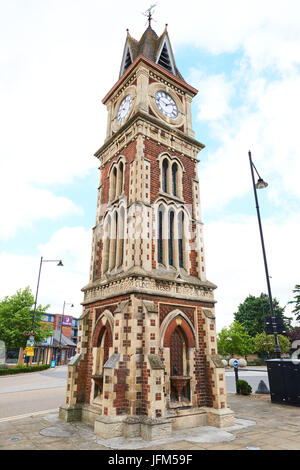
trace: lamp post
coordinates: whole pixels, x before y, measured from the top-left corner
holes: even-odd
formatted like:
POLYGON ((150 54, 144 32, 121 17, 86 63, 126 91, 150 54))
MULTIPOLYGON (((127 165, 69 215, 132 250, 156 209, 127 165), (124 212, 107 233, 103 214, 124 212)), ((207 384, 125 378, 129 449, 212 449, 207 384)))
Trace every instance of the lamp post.
POLYGON ((257 191, 255 190, 265 188, 269 185, 261 178, 252 160, 251 151, 248 152, 252 179, 253 187, 255 198, 256 207, 259 227, 262 248, 264 263, 267 286, 270 305, 271 317, 272 317, 273 329, 275 344, 275 350, 276 358, 281 358, 281 352, 278 340, 278 337, 276 329, 276 321, 274 312, 272 296, 270 282, 270 275, 269 277, 267 262, 265 248, 263 234, 261 220, 258 202, 257 191), (258 176, 258 180, 255 185, 254 170, 258 176))
POLYGON ((33 335, 33 330, 35 319, 36 314, 37 300, 39 287, 40 279, 42 264, 44 262, 58 262, 57 266, 63 266, 62 260, 46 260, 41 257, 39 271, 37 286, 35 300, 33 316, 32 322, 32 326, 31 330, 33 335))
MULTIPOLYGON (((46 260, 41 257, 40 262, 38 278, 36 293, 35 298, 34 308, 32 322, 31 331, 30 333, 31 335, 27 344, 33 345, 34 337, 34 326, 36 314, 37 302, 39 286, 41 273, 42 263, 45 262, 56 262, 58 263, 57 266, 63 266, 62 260, 46 260)), ((27 355, 27 365, 28 363, 29 358, 27 355)))
POLYGON ((61 366, 62 352, 61 341, 62 333, 62 329, 64 317, 65 306, 67 305, 71 305, 69 306, 74 307, 73 303, 68 303, 64 301, 63 306, 62 316, 61 320, 60 337, 59 343, 60 351, 60 364, 61 366))

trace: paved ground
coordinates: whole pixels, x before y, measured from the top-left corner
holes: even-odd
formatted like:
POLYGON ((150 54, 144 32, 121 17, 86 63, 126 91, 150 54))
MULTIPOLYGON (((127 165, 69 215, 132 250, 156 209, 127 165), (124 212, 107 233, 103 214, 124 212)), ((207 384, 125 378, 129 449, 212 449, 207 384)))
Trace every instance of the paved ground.
MULTIPOLYGON (((221 430, 210 427, 194 429, 193 432, 178 432, 174 434, 172 439, 158 442, 146 443, 136 439, 134 445, 128 441, 127 449, 141 449, 141 443, 144 449, 153 450, 232 450, 236 449, 243 450, 300 450, 300 407, 294 407, 272 404, 268 395, 239 396, 234 394, 228 394, 228 404, 235 412, 237 421, 235 427, 221 430)), ((33 415, 17 419, 4 418, 0 420, 0 450, 34 449, 47 450, 56 450, 60 449, 69 450, 101 450, 124 449, 124 441, 112 439, 105 441, 96 437, 93 433, 92 428, 81 423, 64 423, 58 419, 58 413, 53 413, 33 415)))

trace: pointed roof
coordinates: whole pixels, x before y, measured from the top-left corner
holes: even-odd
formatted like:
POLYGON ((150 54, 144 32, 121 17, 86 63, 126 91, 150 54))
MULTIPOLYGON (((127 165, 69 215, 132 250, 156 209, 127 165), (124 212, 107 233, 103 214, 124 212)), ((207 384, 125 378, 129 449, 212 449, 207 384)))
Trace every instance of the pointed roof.
POLYGON ((125 73, 128 68, 135 60, 139 55, 143 56, 158 64, 180 79, 184 80, 177 68, 174 57, 169 37, 167 31, 167 26, 162 34, 159 38, 149 23, 149 25, 138 42, 130 35, 128 29, 123 55, 119 78, 125 73))

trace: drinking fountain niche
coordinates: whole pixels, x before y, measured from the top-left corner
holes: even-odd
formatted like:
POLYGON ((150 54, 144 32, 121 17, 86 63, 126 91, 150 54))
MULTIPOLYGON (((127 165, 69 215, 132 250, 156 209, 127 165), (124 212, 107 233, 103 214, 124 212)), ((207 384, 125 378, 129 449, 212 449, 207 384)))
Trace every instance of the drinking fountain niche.
POLYGON ((170 349, 170 380, 171 388, 170 392, 171 398, 171 406, 178 405, 184 406, 188 402, 190 402, 190 390, 189 386, 191 378, 189 374, 189 365, 187 351, 187 343, 185 335, 179 325, 174 331, 171 338, 170 349), (176 391, 176 396, 171 392, 176 391))

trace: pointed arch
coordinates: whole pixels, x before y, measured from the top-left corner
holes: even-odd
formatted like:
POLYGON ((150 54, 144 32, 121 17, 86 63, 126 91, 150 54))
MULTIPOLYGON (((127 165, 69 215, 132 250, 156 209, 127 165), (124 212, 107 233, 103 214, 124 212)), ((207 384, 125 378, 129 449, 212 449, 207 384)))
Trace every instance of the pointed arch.
POLYGON ((164 158, 162 164, 162 189, 166 194, 168 191, 168 171, 169 163, 167 158, 164 158))
POLYGON ((157 249, 157 253, 158 263, 164 264, 163 263, 164 259, 163 240, 163 225, 164 213, 165 209, 163 205, 161 204, 158 209, 158 236, 157 238, 158 242, 157 249))
POLYGON ((110 214, 108 214, 104 222, 104 233, 102 261, 102 270, 103 274, 107 272, 109 268, 110 245, 111 241, 111 218, 110 214))
POLYGON ((181 327, 185 333, 187 340, 187 344, 189 348, 199 347, 198 342, 197 336, 193 325, 187 315, 179 309, 175 309, 167 315, 167 316, 163 321, 160 328, 161 334, 161 347, 170 347, 170 339, 173 332, 180 322, 181 327))
POLYGON ((103 336, 104 330, 105 328, 111 331, 111 336, 112 338, 114 319, 113 314, 107 309, 105 309, 100 315, 96 322, 94 327, 94 331, 92 337, 92 343, 93 347, 97 347, 97 345, 103 336))
POLYGON ((168 218, 168 257, 169 257, 168 261, 170 266, 175 266, 175 262, 174 243, 174 229, 175 221, 174 223, 175 214, 174 210, 170 208, 168 218))
POLYGON ((178 166, 177 162, 174 162, 172 165, 172 194, 175 196, 179 195, 178 194, 178 180, 177 182, 178 176, 178 166))
POLYGON ((185 224, 184 216, 184 212, 185 211, 181 210, 178 215, 178 262, 179 268, 184 268, 185 266, 185 256, 184 252, 185 248, 185 233, 184 222, 185 224))

